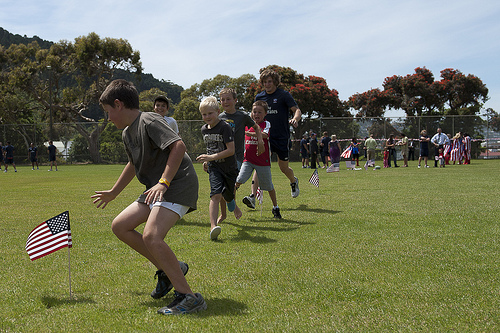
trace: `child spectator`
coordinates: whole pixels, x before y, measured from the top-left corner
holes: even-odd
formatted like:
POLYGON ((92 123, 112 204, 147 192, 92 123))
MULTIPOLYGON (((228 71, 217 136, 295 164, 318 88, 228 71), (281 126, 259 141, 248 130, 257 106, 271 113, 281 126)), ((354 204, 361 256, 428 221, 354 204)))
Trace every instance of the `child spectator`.
MULTIPOLYGON (((264 119, 267 113, 268 107, 266 102, 260 100, 253 103, 251 114, 252 118, 261 129, 264 142, 265 152, 262 154, 257 154, 257 137, 254 129, 247 127, 245 139, 245 151, 243 164, 236 181, 236 188, 247 181, 255 170, 259 180, 259 184, 262 190, 268 191, 273 205, 272 212, 275 218, 281 219, 280 210, 277 203, 276 193, 272 182, 270 156, 268 138, 270 127, 270 123, 264 119)), ((255 207, 255 197, 253 203, 255 207)))
POLYGON ((388 146, 384 147, 383 158, 383 164, 384 168, 389 168, 389 162, 390 152, 388 146))
POLYGON ((57 149, 55 145, 53 145, 53 141, 51 140, 50 139, 48 148, 47 150, 49 155, 50 169, 47 171, 53 171, 53 166, 55 166, 55 170, 58 171, 57 166, 56 155, 57 149))
POLYGON ((151 295, 154 298, 160 298, 174 287, 176 296, 172 303, 158 310, 160 314, 173 315, 197 312, 208 308, 201 294, 193 293, 185 278, 188 268, 186 264, 178 261, 175 255, 164 240, 168 232, 180 218, 191 211, 195 210, 198 197, 198 179, 191 160, 187 154, 185 144, 160 115, 150 112, 140 112, 139 107, 139 97, 134 84, 124 80, 116 80, 111 82, 100 97, 100 104, 108 115, 109 121, 113 122, 118 129, 123 129, 122 136, 125 148, 129 161, 111 190, 97 192, 92 196, 94 204, 104 209, 108 203, 115 199, 136 175, 140 182, 146 186, 146 191, 134 202, 122 211, 112 222, 112 229, 118 238, 147 259, 157 267, 158 285, 151 295), (134 229, 146 222, 142 235, 134 229))
POLYGON ((14 154, 15 148, 8 140, 7 142, 7 146, 3 147, 5 154, 5 158, 4 156, 5 163, 4 161, 5 168, 4 172, 7 172, 8 170, 8 166, 11 165, 12 165, 15 171, 16 172, 17 172, 16 165, 14 161, 14 154))
POLYGON ((34 146, 34 143, 31 143, 29 149, 28 147, 29 158, 32 164, 32 170, 34 170, 34 169, 35 163, 37 167, 37 171, 39 169, 38 160, 38 154, 37 147, 34 146))
POLYGON ((167 97, 162 95, 159 96, 154 99, 154 111, 162 116, 163 116, 167 123, 172 129, 177 134, 179 134, 178 124, 177 124, 176 120, 172 117, 167 116, 168 112, 170 108, 170 103, 167 97))
POLYGON ((217 225, 219 205, 223 198, 227 203, 228 210, 235 213, 237 219, 241 218, 241 211, 235 210, 236 206, 234 199, 235 186, 236 178, 238 174, 236 160, 234 155, 235 149, 233 132, 229 124, 219 119, 219 105, 215 97, 211 96, 202 101, 199 108, 200 112, 205 123, 200 130, 207 148, 207 153, 199 155, 196 160, 203 163, 207 168, 211 188, 210 197, 209 211, 211 227, 210 236, 211 240, 216 240, 221 232, 221 227, 217 225))

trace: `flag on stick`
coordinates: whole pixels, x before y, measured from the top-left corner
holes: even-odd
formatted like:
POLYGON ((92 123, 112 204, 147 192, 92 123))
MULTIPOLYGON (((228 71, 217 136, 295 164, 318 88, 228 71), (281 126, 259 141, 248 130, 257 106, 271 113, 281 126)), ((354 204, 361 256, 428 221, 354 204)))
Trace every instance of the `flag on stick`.
POLYGON ((340 171, 339 163, 332 163, 331 166, 328 167, 326 171, 327 173, 338 172, 340 171))
POLYGON ((258 201, 260 206, 261 205, 263 204, 263 192, 259 186, 256 193, 256 198, 258 201))
POLYGON ((31 232, 28 237, 25 248, 32 261, 47 255, 65 247, 72 248, 72 240, 69 217, 69 211, 66 211, 42 223, 34 229, 31 232))
POLYGON ((352 148, 350 145, 349 147, 345 149, 343 153, 342 152, 341 157, 345 159, 349 159, 351 156, 352 148))
POLYGON ((309 182, 319 188, 319 177, 317 169, 316 168, 309 180, 309 182))

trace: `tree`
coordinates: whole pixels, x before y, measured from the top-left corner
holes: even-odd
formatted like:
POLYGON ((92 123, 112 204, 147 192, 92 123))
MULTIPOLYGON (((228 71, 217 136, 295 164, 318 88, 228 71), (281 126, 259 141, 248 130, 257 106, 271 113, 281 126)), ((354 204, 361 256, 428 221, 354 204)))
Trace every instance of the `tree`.
MULTIPOLYGON (((107 38, 101 39, 96 33, 91 33, 87 36, 82 36, 75 39, 74 43, 63 41, 54 44, 48 49, 41 49, 36 42, 28 44, 11 45, 7 50, 0 48, 1 82, 3 86, 2 90, 15 93, 15 89, 25 92, 31 100, 36 101, 45 111, 42 115, 43 119, 51 118, 55 122, 69 123, 88 141, 91 158, 94 163, 100 163, 101 159, 99 151, 99 137, 108 122, 106 118, 100 122, 97 116, 91 114, 90 109, 98 107, 98 98, 119 69, 130 71, 140 74, 142 70, 139 52, 134 50, 126 40, 107 38)), ((53 133, 55 137, 49 139, 57 139, 57 133, 53 133)))
POLYGON ((458 70, 448 68, 441 71, 443 90, 443 95, 449 107, 448 114, 466 114, 471 115, 479 113, 482 106, 489 98, 488 95, 488 90, 485 84, 477 77, 471 74, 466 76, 458 70))

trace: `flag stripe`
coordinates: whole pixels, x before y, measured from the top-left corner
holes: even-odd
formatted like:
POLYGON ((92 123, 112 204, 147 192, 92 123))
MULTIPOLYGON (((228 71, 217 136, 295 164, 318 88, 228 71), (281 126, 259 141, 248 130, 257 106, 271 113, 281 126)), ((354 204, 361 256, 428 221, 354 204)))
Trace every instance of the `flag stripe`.
POLYGON ((67 247, 72 248, 72 238, 69 221, 69 212, 66 211, 39 225, 32 230, 28 237, 25 248, 29 256, 32 261, 54 252, 62 248, 67 247))

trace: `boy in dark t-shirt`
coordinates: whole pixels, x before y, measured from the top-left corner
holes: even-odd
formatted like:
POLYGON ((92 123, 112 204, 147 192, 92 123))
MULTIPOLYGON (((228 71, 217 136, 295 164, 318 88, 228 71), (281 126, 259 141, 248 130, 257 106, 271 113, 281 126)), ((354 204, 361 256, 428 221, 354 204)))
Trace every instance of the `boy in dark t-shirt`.
POLYGON ((200 293, 193 293, 185 278, 188 268, 186 264, 178 261, 175 255, 164 240, 167 234, 177 221, 191 211, 195 210, 198 196, 198 179, 191 160, 187 154, 185 145, 179 136, 175 133, 161 116, 152 112, 140 112, 139 107, 139 97, 134 84, 124 80, 113 80, 100 97, 100 104, 108 115, 108 119, 119 129, 123 129, 122 137, 129 161, 111 190, 103 191, 96 191, 92 197, 96 206, 104 208, 121 193, 126 186, 136 177, 146 188, 139 198, 122 211, 112 222, 112 229, 118 238, 149 260, 157 269, 158 283, 156 289, 150 294, 154 298, 161 298, 174 287, 176 296, 172 303, 158 310, 159 314, 172 315, 198 312, 206 309, 207 305, 200 293), (143 234, 134 229, 145 222, 143 234))
POLYGON ((217 218, 219 211, 219 205, 222 199, 226 200, 229 211, 233 211, 238 220, 241 216, 241 211, 237 207, 234 199, 235 183, 238 173, 235 155, 234 134, 232 129, 229 124, 219 119, 219 104, 214 96, 210 96, 202 101, 199 108, 204 122, 205 122, 201 129, 202 136, 207 148, 207 153, 199 155, 196 160, 205 164, 208 168, 210 186, 211 186, 209 211, 211 227, 210 236, 211 240, 216 240, 221 231, 217 218))

